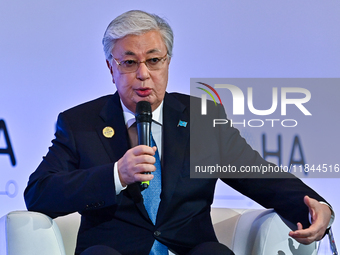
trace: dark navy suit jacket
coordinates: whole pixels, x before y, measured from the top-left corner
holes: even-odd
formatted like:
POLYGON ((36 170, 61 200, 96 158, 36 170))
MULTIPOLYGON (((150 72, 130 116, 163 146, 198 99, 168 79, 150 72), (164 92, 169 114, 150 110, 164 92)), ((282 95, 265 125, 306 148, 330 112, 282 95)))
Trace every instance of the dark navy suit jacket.
MULTIPOLYGON (((148 255, 155 238, 178 254, 185 254, 200 242, 217 241, 210 218, 210 206, 213 200, 216 179, 190 179, 190 129, 208 122, 206 118, 226 118, 224 111, 220 110, 196 120, 190 117, 190 96, 176 93, 166 94, 164 99, 163 114, 162 191, 156 226, 152 224, 144 207, 139 184, 129 185, 127 189, 115 196, 115 189, 113 171, 114 162, 118 161, 130 147, 127 131, 118 94, 116 93, 75 107, 60 114, 58 118, 56 136, 50 149, 37 169, 30 177, 25 193, 27 209, 44 213, 52 217, 56 217, 78 211, 82 216, 77 245, 76 255, 91 245, 104 244, 115 248, 123 254, 143 254, 148 255), (112 127, 115 133, 112 138, 106 138, 101 131, 107 126, 112 127), (187 128, 177 124, 179 120, 187 122, 187 128)), ((303 196, 307 195, 320 201, 326 201, 296 178, 257 179, 249 178, 229 178, 221 180, 265 207, 273 208, 286 219, 294 223, 301 222, 304 226, 308 226, 308 209, 303 203, 303 196)), ((245 164, 250 165, 268 164, 245 141, 234 128, 225 125, 218 128, 217 132, 202 133, 202 142, 195 145, 191 150, 200 159, 220 163, 225 165, 232 164, 238 167, 245 164)), ((200 110, 199 100, 191 107, 200 110)))

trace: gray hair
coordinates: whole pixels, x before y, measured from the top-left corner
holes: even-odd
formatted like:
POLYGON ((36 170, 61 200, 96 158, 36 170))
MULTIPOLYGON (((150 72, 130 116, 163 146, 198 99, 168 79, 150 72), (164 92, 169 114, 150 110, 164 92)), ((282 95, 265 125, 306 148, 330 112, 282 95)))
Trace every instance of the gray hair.
POLYGON ((105 32, 102 42, 105 55, 106 59, 111 62, 112 58, 111 52, 117 40, 122 38, 128 35, 140 35, 150 31, 155 30, 159 31, 165 44, 167 48, 168 54, 170 57, 172 56, 173 40, 174 39, 173 32, 169 24, 165 20, 154 14, 149 14, 149 13, 137 10, 133 10, 124 13, 117 17, 110 23, 105 32))

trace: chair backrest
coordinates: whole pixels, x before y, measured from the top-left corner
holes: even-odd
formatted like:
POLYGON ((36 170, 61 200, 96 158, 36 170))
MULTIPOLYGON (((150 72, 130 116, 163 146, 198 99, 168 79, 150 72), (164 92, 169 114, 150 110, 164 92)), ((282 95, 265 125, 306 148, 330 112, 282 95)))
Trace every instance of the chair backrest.
POLYGON ((64 243, 65 251, 66 255, 74 255, 74 253, 76 245, 77 235, 80 224, 80 220, 81 218, 80 214, 76 212, 65 216, 59 217, 53 220, 57 223, 64 243))

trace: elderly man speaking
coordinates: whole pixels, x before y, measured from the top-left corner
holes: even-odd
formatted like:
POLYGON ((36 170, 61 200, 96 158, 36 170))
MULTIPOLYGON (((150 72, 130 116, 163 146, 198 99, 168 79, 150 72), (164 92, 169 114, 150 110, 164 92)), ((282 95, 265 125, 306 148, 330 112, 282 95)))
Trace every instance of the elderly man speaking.
MULTIPOLYGON (((107 65, 111 73, 117 92, 80 105, 61 113, 58 118, 57 129, 53 143, 40 165, 30 177, 25 193, 25 201, 29 210, 38 211, 53 217, 57 217, 78 211, 82 215, 75 254, 120 254, 159 255, 166 254, 170 251, 176 254, 234 254, 231 250, 218 242, 214 232, 210 216, 210 211, 217 179, 198 179, 190 178, 190 96, 177 93, 166 93, 173 43, 173 31, 165 20, 155 15, 140 11, 129 11, 119 16, 110 23, 104 35, 103 42, 107 65), (135 107, 141 101, 150 102, 152 114, 150 146, 136 144, 135 107), (149 182, 149 187, 145 189, 141 188, 140 182, 149 182), (180 120, 185 126, 177 126, 180 120)), ((322 238, 330 222, 332 212, 325 200, 298 179, 285 172, 284 178, 227 178, 222 181, 264 206, 273 208, 285 218, 297 225, 297 230, 286 234, 305 244, 322 238), (307 215, 311 215, 311 224, 307 215)), ((238 167, 245 162, 249 165, 270 164, 251 148, 233 127, 224 124, 220 131, 220 150, 214 153, 216 160, 232 162, 238 167)))

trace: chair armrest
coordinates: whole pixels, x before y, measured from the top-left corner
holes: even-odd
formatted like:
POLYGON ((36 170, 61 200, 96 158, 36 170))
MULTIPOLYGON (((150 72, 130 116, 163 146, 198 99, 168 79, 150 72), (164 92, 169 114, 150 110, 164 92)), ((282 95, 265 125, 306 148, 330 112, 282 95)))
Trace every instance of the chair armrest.
POLYGON ((26 211, 14 211, 7 214, 0 219, 0 255, 37 255, 35 254, 44 255, 65 255, 64 245, 57 224, 49 217, 41 213, 26 211))
POLYGON ((239 209, 213 208, 211 213, 213 221, 215 232, 219 241, 233 250, 236 255, 265 255, 269 254, 302 255, 317 255, 317 243, 315 242, 309 245, 304 245, 299 243, 288 235, 289 231, 296 226, 281 218, 273 209, 239 209))

